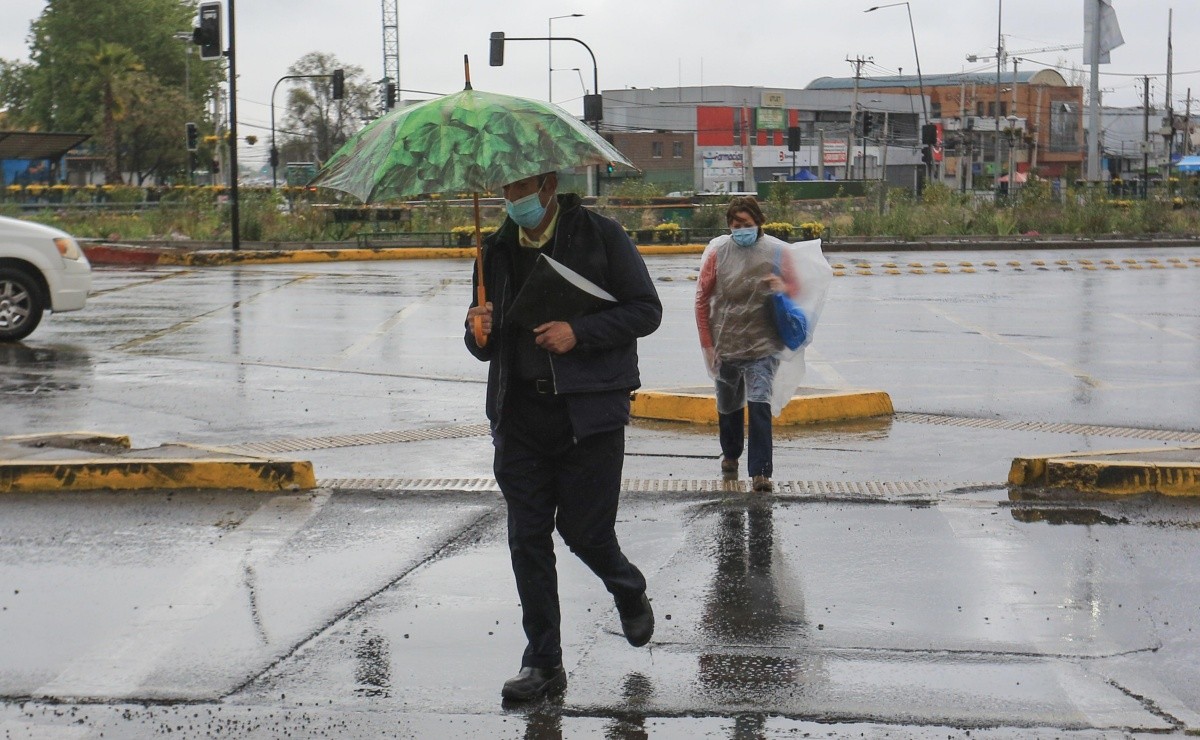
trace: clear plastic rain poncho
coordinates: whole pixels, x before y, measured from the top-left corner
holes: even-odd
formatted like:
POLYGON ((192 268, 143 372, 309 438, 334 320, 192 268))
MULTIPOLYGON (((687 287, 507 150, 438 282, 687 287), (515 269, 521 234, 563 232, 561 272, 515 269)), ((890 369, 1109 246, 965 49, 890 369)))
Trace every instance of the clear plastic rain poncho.
MULTIPOLYGON (((771 385, 771 412, 778 417, 805 375, 804 349, 812 342, 832 276, 832 270, 821 252, 821 239, 790 243, 765 234, 751 247, 739 247, 728 234, 711 241, 704 251, 698 293, 705 289, 706 270, 716 267, 709 286, 708 327, 717 363, 750 361, 770 357, 778 359, 771 385), (779 275, 788 286, 788 294, 807 317, 807 337, 798 349, 790 350, 785 347, 775 327, 771 303, 772 293, 766 282, 772 274, 779 275)), ((731 413, 746 405, 746 387, 744 383, 736 388, 718 388, 718 412, 731 413)), ((719 374, 710 362, 709 375, 720 384, 719 374)))

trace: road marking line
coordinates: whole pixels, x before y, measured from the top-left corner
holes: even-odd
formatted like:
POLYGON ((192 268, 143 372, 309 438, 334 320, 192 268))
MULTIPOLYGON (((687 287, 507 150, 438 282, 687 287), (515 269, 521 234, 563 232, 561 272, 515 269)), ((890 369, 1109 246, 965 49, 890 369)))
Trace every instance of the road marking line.
POLYGON ((997 343, 1051 368, 1058 370, 1074 377, 1084 384, 1097 389, 1106 389, 1110 388, 1109 384, 1094 377, 1084 371, 1055 358, 1027 348, 1022 345, 984 327, 976 325, 941 308, 932 304, 924 303, 923 306, 932 313, 956 325, 974 332, 997 343))
POLYGON ((433 286, 420 295, 411 303, 402 308, 398 312, 371 331, 358 341, 348 347, 332 359, 335 367, 342 362, 351 358, 358 354, 387 334, 416 310, 422 307, 439 294, 449 284, 449 280, 443 280, 438 284, 433 286))
POLYGON ((805 359, 805 364, 810 368, 818 373, 824 384, 839 388, 848 388, 853 387, 849 381, 835 369, 833 365, 824 357, 820 351, 811 346, 804 349, 805 359))
POLYGON ((232 598, 245 599, 240 593, 245 587, 244 572, 272 558, 331 499, 328 492, 311 494, 277 496, 272 498, 235 528, 216 542, 211 550, 185 572, 150 605, 142 605, 137 616, 110 639, 97 644, 92 650, 73 661, 55 678, 34 692, 35 697, 74 698, 132 698, 178 645, 187 641, 194 630, 203 627, 205 619, 232 598))
POLYGON ((185 330, 205 320, 239 305, 243 306, 271 293, 293 285, 302 282, 318 277, 316 274, 307 274, 273 287, 254 294, 247 298, 228 305, 222 306, 202 314, 188 318, 171 326, 150 333, 110 348, 115 351, 129 351, 173 333, 185 330))
POLYGON ((1171 327, 1158 326, 1149 322, 1144 321, 1125 314, 1117 313, 1111 313, 1112 316, 1121 320, 1146 328, 1193 341, 1200 341, 1200 337, 1182 331, 1171 327))

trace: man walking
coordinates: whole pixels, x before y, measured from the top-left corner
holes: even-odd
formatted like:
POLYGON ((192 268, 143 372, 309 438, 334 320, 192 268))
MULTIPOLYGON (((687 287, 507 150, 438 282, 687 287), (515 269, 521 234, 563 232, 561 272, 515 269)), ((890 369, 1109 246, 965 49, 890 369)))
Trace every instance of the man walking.
POLYGON ((503 685, 502 697, 515 701, 527 701, 564 691, 567 682, 562 663, 559 598, 552 535, 556 527, 566 544, 602 581, 614 599, 624 634, 631 645, 641 647, 650 641, 655 623, 643 575, 622 553, 615 532, 624 450, 624 428, 629 418, 630 392, 640 386, 635 340, 653 333, 661 321, 662 307, 644 262, 619 223, 584 208, 577 194, 557 195, 557 174, 550 172, 506 184, 503 189, 508 219, 483 245, 482 268, 489 303, 469 307, 465 345, 478 359, 490 362, 486 407, 495 446, 494 472, 507 504, 509 545, 527 640, 520 672, 503 685), (591 281, 617 299, 600 310, 568 320, 552 320, 528 330, 504 318, 540 254, 546 254, 591 281), (486 343, 477 343, 471 326, 479 320, 486 343))

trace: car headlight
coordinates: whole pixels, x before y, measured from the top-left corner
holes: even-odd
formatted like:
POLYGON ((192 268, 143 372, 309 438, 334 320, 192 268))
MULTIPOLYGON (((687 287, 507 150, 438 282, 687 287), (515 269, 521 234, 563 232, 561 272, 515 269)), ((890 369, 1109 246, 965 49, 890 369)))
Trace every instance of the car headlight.
POLYGON ((67 237, 58 237, 53 240, 56 247, 63 258, 74 260, 78 260, 81 255, 81 251, 77 243, 74 239, 67 237))

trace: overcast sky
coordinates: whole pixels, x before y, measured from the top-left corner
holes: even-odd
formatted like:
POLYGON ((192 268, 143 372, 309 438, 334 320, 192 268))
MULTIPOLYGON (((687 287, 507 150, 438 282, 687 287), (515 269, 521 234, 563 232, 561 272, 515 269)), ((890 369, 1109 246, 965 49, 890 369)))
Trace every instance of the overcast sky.
MULTIPOLYGON (((849 76, 854 72, 846 57, 872 57, 875 64, 864 69, 868 76, 917 72, 905 5, 862 12, 881 0, 746 0, 736 3, 707 0, 439 0, 418 3, 398 0, 401 87, 447 94, 462 89, 462 54, 470 54, 475 88, 546 99, 548 84, 547 42, 509 42, 504 67, 488 67, 488 36, 499 29, 511 36, 546 36, 549 17, 582 12, 583 17, 554 20, 554 35, 579 37, 595 52, 601 89, 729 84, 799 89, 820 76, 849 76)), ((237 4, 239 120, 246 134, 269 125, 271 87, 299 57, 313 50, 331 53, 344 63, 361 66, 370 80, 383 77, 381 0, 243 0, 237 4)), ((1141 105, 1141 74, 1156 75, 1150 86, 1153 100, 1162 106, 1166 81, 1168 11, 1174 7, 1174 100, 1182 111, 1189 86, 1200 99, 1200 44, 1190 43, 1200 25, 1200 3, 1196 0, 1113 0, 1126 45, 1112 51, 1112 63, 1100 67, 1106 105, 1141 105)), ((995 55, 999 0, 909 0, 923 74, 995 69, 995 63, 967 63, 967 54, 995 55)), ((1003 30, 1010 53, 1082 42, 1084 0, 1003 0, 1003 30)), ((559 42, 554 51, 553 100, 579 114, 584 83, 591 92, 592 65, 586 51, 577 44, 559 42)), ((45 0, 0 0, 4 9, 0 32, 0 58, 26 59, 29 24, 45 8, 45 0)), ((1080 67, 1080 49, 1031 53, 1021 70, 1066 62, 1080 67)))

